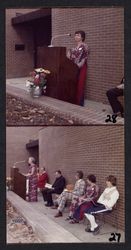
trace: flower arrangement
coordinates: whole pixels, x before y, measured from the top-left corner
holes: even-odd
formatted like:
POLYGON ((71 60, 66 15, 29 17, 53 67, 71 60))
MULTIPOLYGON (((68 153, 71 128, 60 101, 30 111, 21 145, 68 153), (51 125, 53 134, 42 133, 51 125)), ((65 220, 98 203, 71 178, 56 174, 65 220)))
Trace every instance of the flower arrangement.
POLYGON ((6 177, 6 184, 7 190, 12 190, 12 186, 13 182, 12 184, 12 178, 10 177, 6 177))
POLYGON ((32 72, 30 72, 31 80, 26 80, 26 87, 28 88, 28 92, 30 92, 32 96, 33 93, 34 95, 34 91, 38 91, 39 94, 37 95, 45 94, 46 92, 47 84, 47 80, 46 78, 47 74, 50 74, 50 71, 48 70, 46 70, 42 68, 38 68, 36 69, 32 72))

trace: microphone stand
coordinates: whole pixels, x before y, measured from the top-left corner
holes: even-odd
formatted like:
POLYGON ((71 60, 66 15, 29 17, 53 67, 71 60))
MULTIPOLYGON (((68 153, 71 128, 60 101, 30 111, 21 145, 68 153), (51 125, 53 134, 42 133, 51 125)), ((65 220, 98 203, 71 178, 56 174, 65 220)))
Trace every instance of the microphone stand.
POLYGON ((16 164, 22 163, 26 161, 24 160, 25 161, 21 161, 15 162, 13 168, 16 168, 16 164))
POLYGON ((52 36, 51 43, 48 47, 53 47, 53 40, 59 37, 70 36, 72 35, 69 33, 65 34, 57 35, 53 37, 52 36))

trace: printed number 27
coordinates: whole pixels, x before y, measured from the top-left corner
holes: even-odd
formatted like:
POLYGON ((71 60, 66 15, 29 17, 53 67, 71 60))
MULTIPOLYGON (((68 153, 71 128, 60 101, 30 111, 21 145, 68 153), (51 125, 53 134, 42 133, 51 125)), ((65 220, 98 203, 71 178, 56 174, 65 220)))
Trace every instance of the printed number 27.
POLYGON ((111 233, 112 238, 111 236, 109 239, 109 241, 117 241, 119 243, 120 242, 121 234, 119 233, 111 233))

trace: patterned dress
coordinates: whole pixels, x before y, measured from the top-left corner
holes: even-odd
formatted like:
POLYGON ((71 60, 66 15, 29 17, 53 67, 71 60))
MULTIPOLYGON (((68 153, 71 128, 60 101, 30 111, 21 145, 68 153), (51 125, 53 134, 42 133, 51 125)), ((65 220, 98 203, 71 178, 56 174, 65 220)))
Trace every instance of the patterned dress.
POLYGON ((31 166, 29 166, 29 175, 32 171, 32 168, 36 167, 35 168, 34 172, 31 176, 27 177, 29 178, 29 196, 28 194, 29 200, 30 202, 37 201, 37 189, 38 183, 37 170, 37 166, 35 165, 31 166))
POLYGON ((73 48, 70 51, 70 59, 76 64, 77 64, 80 69, 79 74, 77 89, 77 97, 76 95, 77 100, 77 104, 83 106, 84 104, 84 91, 86 78, 87 72, 87 62, 89 51, 88 46, 84 43, 82 43, 79 47, 73 48), (84 60, 84 65, 83 63, 84 60))
POLYGON ((86 191, 85 195, 82 197, 86 200, 81 204, 79 204, 79 200, 77 203, 72 212, 73 212, 73 218, 75 218, 77 220, 82 220, 84 216, 84 212, 90 207, 92 206, 92 202, 95 202, 97 199, 99 195, 99 188, 95 183, 94 186, 92 186, 88 185, 86 191))

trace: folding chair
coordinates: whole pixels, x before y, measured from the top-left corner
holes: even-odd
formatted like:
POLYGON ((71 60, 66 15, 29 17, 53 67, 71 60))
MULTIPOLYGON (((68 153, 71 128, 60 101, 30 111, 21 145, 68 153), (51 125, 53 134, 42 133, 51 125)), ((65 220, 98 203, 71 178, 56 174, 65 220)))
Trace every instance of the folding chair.
MULTIPOLYGON (((118 224, 117 209, 117 205, 115 204, 113 208, 110 210, 108 210, 97 212, 92 213, 92 215, 96 215, 97 216, 98 215, 99 216, 100 214, 101 218, 102 223, 103 222, 100 226, 100 227, 104 225, 106 220, 105 219, 106 215, 110 215, 110 214, 114 213, 115 221, 115 234, 118 230, 118 224)), ((110 232, 100 233, 100 235, 109 234, 113 233, 111 230, 110 232)))
MULTIPOLYGON (((117 209, 117 205, 115 204, 113 208, 110 210, 105 210, 94 212, 92 212, 92 215, 96 216, 94 217, 100 216, 100 220, 98 220, 104 222, 100 225, 98 221, 98 223, 100 227, 104 225, 105 223, 105 216, 110 214, 114 212, 115 212, 115 226, 116 224, 115 230, 116 228, 115 234, 118 230, 118 224, 117 209)), ((100 233, 100 235, 109 234, 113 233, 111 230, 110 232, 102 233, 100 233)), ((99 230, 96 234, 95 232, 95 236, 98 232, 99 234, 99 230)))

